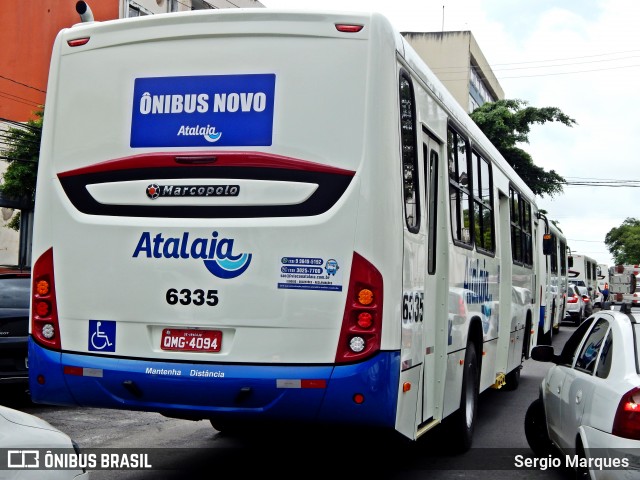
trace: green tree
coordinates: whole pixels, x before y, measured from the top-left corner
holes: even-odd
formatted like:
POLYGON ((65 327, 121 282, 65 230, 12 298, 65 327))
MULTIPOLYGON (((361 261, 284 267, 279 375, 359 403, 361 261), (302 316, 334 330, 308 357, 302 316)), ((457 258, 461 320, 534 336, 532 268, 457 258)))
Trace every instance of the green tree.
POLYGON ((640 220, 633 218, 628 218, 618 227, 612 228, 606 235, 604 241, 616 264, 640 264, 640 220))
POLYGON ((526 152, 515 145, 518 143, 528 143, 531 124, 543 124, 549 122, 559 122, 570 127, 576 124, 575 120, 566 115, 560 109, 553 107, 538 108, 527 106, 528 102, 517 99, 506 99, 486 103, 472 112, 471 117, 506 160, 535 194, 542 196, 547 195, 552 197, 563 192, 563 186, 567 181, 554 170, 546 171, 542 168, 534 164, 532 157, 526 152))
MULTIPOLYGON (((35 112, 36 118, 22 125, 17 124, 3 132, 2 137, 5 147, 0 150, 0 159, 9 163, 0 183, 0 191, 5 196, 19 199, 23 199, 33 203, 35 193, 42 125, 43 110, 35 112)), ((16 214, 7 226, 15 230, 19 229, 20 216, 16 214)))

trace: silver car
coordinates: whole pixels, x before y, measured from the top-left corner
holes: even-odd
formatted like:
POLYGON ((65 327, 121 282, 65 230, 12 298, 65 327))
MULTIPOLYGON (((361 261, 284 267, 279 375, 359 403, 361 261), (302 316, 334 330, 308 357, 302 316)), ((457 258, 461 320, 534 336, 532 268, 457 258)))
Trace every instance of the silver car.
POLYGON ((587 305, 587 299, 589 299, 587 288, 578 286, 574 284, 569 284, 567 287, 565 318, 569 317, 577 326, 592 313, 589 308, 590 302, 587 305), (583 292, 587 292, 586 296, 583 292))

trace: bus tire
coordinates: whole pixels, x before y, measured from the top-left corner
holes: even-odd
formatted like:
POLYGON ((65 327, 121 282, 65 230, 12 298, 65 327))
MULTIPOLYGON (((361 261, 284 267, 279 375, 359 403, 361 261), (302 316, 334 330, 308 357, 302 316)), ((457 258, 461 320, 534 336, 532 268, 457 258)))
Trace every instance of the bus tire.
POLYGON ((553 334, 555 335, 559 333, 560 328, 560 324, 558 323, 557 325, 553 325, 556 317, 556 307, 555 300, 554 300, 552 308, 551 322, 552 326, 553 334))
POLYGON ((525 436, 530 447, 537 457, 545 457, 553 454, 553 445, 549 437, 546 422, 546 417, 542 400, 539 397, 530 404, 525 415, 525 436))
POLYGON ((237 423, 224 420, 216 419, 210 419, 211 426, 220 433, 225 434, 230 434, 232 435, 240 432, 241 428, 241 425, 237 423))
POLYGON ((461 453, 467 452, 471 447, 477 412, 479 391, 479 363, 474 342, 469 342, 466 349, 460 405, 459 409, 453 414, 452 423, 452 434, 451 443, 452 447, 456 452, 461 453))
POLYGON ((505 385, 503 388, 508 391, 512 391, 517 389, 519 385, 521 374, 522 365, 520 365, 506 375, 505 380, 505 385))

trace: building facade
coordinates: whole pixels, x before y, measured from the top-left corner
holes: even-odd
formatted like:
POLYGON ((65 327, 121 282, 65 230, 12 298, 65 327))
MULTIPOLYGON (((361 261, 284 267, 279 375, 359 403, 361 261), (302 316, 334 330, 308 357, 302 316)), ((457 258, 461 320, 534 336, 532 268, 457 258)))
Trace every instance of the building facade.
MULTIPOLYGON (((77 0, 3 0, 0 12, 0 43, 3 47, 0 51, 0 152, 8 147, 4 131, 16 122, 23 123, 36 118, 36 112, 40 110, 45 102, 51 52, 56 35, 60 30, 81 22, 76 6, 77 0)), ((264 8, 263 4, 256 0, 86 0, 95 21, 103 21, 145 15, 218 8, 264 8)), ((26 265, 30 263, 30 207, 17 206, 16 200, 3 197, 0 192, 0 265, 26 265), (20 233, 5 227, 14 214, 14 209, 22 212, 20 233)), ((0 153, 0 177, 8 167, 0 153)))
POLYGON ((463 108, 469 113, 484 103, 504 99, 504 92, 471 32, 467 31, 454 31, 450 32, 403 32, 402 34, 463 108))

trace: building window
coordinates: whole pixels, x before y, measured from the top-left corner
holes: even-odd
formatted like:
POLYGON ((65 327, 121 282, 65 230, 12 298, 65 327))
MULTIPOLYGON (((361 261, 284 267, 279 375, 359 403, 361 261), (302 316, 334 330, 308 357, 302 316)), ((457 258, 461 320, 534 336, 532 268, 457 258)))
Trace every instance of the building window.
POLYGON ((493 102, 497 100, 490 92, 481 76, 479 67, 478 67, 471 63, 470 70, 470 77, 469 90, 470 102, 469 106, 470 112, 488 102, 493 102))
POLYGON ((149 15, 153 14, 153 13, 141 5, 136 2, 132 0, 128 0, 127 5, 127 18, 131 18, 136 17, 149 15))

